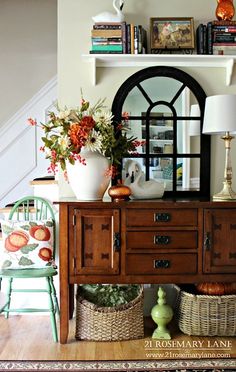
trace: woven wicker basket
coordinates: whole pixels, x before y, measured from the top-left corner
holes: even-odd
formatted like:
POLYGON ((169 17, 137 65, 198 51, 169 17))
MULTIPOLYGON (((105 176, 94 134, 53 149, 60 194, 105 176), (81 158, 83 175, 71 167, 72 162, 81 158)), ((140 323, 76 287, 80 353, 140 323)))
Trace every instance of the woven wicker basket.
POLYGON ((76 330, 75 335, 76 339, 84 340, 105 341, 128 340, 142 338, 144 337, 143 308, 143 286, 141 286, 138 296, 133 300, 127 304, 114 307, 100 307, 88 301, 81 296, 79 287, 78 286, 76 313, 76 330))
POLYGON ((236 295, 225 295, 219 296, 199 295, 192 294, 180 289, 179 287, 175 286, 178 292, 178 296, 175 313, 178 323, 179 329, 184 333, 188 335, 211 336, 236 336, 236 295))

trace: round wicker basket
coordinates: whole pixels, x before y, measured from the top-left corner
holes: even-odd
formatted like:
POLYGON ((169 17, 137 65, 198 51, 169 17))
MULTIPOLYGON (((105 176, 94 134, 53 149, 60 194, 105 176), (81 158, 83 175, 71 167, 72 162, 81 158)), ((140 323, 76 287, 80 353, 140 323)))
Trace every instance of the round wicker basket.
POLYGON ((80 292, 80 288, 78 286, 76 309, 76 330, 75 335, 76 339, 84 340, 105 341, 127 340, 140 338, 144 337, 143 306, 143 286, 140 286, 140 290, 138 296, 127 304, 111 307, 100 307, 90 302, 82 297, 80 292))
POLYGON ((219 296, 191 294, 181 289, 177 286, 175 286, 178 292, 178 298, 175 311, 175 316, 176 316, 179 328, 182 332, 188 335, 209 336, 236 336, 236 295, 223 295, 219 296))

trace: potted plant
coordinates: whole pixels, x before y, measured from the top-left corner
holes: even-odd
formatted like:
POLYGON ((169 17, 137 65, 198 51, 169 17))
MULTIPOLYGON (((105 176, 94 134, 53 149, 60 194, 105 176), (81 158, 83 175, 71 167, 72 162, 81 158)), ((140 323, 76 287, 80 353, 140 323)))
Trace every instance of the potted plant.
MULTIPOLYGON (((110 177, 114 175, 122 157, 134 152, 141 143, 136 138, 127 135, 128 131, 128 118, 127 113, 123 113, 123 121, 114 127, 112 112, 104 105, 104 99, 97 102, 94 106, 90 106, 90 103, 82 98, 80 107, 74 108, 68 108, 60 109, 57 105, 56 112, 52 111, 48 114, 48 121, 40 124, 44 133, 42 140, 44 144, 41 149, 45 154, 46 158, 51 162, 47 172, 56 173, 59 165, 69 179, 73 190, 79 199, 90 200, 95 200, 102 199, 104 193, 110 181, 110 177)), ((37 125, 37 121, 31 118, 27 121, 32 125, 37 125)))

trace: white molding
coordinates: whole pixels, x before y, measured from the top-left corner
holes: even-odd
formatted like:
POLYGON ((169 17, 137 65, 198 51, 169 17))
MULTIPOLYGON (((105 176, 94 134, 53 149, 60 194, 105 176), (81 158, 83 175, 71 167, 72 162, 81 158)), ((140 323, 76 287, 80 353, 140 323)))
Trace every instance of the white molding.
POLYGON ((8 130, 12 123, 17 121, 27 112, 31 110, 31 108, 35 106, 39 100, 40 100, 49 92, 54 88, 57 86, 57 76, 55 76, 47 82, 32 98, 28 100, 26 104, 21 107, 15 114, 2 125, 1 126, 1 135, 2 137, 7 130, 8 130))
MULTIPOLYGON (((50 105, 55 98, 57 86, 57 77, 55 76, 46 84, 23 106, 6 122, 0 128, 1 132, 0 143, 0 156, 3 151, 9 146, 14 138, 20 135, 21 132, 24 131, 27 125, 27 119, 34 114, 38 119, 39 113, 43 108, 44 112, 48 105, 50 105)), ((44 121, 44 118, 40 119, 44 121)))
POLYGON ((177 55, 179 54, 142 54, 138 55, 126 54, 83 54, 81 57, 91 63, 92 71, 92 79, 93 85, 96 85, 96 69, 99 67, 104 67, 108 68, 115 67, 145 67, 163 65, 177 67, 189 67, 224 68, 226 72, 225 82, 227 86, 231 84, 231 80, 234 66, 236 60, 236 56, 230 55, 207 55, 185 54, 177 55))
POLYGON ((33 178, 47 174, 47 170, 48 162, 45 158, 44 154, 40 153, 39 149, 42 144, 42 131, 39 126, 35 127, 30 126, 27 121, 28 117, 36 118, 39 123, 44 122, 47 109, 54 103, 57 98, 57 77, 55 76, 46 84, 20 109, 0 128, 1 132, 0 141, 0 174, 1 172, 0 202, 2 207, 7 203, 15 201, 19 197, 31 192, 29 183, 33 178), (18 162, 21 161, 20 166, 18 162))
POLYGON ((1 132, 0 141, 0 156, 5 149, 10 146, 15 137, 19 136, 24 129, 30 124, 27 124, 27 119, 30 117, 36 118, 41 120, 41 121, 45 120, 45 116, 42 118, 42 110, 44 115, 47 108, 55 99, 57 84, 57 79, 58 78, 54 77, 36 94, 21 108, 0 128, 1 132))

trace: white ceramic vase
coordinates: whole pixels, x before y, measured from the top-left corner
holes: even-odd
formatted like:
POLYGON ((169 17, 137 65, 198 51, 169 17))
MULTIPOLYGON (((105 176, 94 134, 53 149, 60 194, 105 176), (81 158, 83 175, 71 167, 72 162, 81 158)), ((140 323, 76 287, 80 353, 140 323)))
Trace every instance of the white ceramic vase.
POLYGON ((75 195, 78 200, 94 201, 102 199, 106 190, 109 185, 111 178, 109 175, 109 169, 110 163, 108 159, 100 153, 96 151, 92 151, 85 149, 83 149, 80 154, 85 161, 86 165, 85 165, 77 160, 74 165, 70 164, 67 160, 66 166, 67 170, 68 180, 73 191, 75 195))

